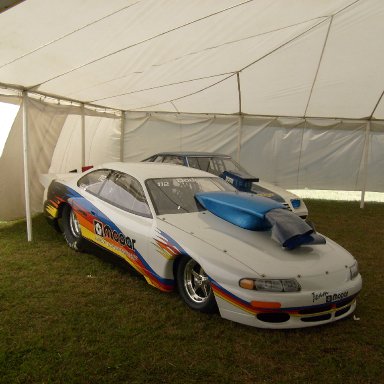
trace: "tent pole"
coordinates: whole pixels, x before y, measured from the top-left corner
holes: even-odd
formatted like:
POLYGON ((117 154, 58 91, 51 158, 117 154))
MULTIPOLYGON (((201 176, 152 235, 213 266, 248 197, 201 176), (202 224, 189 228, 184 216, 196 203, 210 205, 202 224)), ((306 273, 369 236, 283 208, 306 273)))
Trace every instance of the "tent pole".
POLYGON ((121 120, 121 127, 120 144, 120 161, 123 162, 124 160, 124 143, 125 125, 125 113, 126 112, 122 111, 121 120))
POLYGON ((236 158, 237 162, 240 162, 241 143, 242 137, 243 116, 242 111, 242 107, 241 90, 240 77, 240 73, 238 72, 236 73, 237 79, 238 91, 239 111, 239 127, 238 132, 237 149, 237 153, 236 158))
POLYGON ((361 194, 360 208, 364 208, 365 204, 365 195, 367 182, 368 164, 369 142, 370 133, 371 129, 371 120, 368 120, 365 132, 365 140, 363 154, 363 185, 362 189, 361 194))
POLYGON ((32 222, 31 217, 30 194, 29 169, 28 136, 28 95, 26 91, 23 91, 22 96, 23 94, 23 149, 24 171, 25 200, 26 219, 27 227, 27 238, 28 242, 32 242, 32 222))
POLYGON ((85 106, 82 102, 81 107, 81 167, 84 167, 85 165, 85 106))
POLYGON ((242 134, 243 120, 243 116, 241 113, 239 116, 239 125, 238 134, 237 151, 236 161, 240 163, 241 144, 242 138, 242 134))

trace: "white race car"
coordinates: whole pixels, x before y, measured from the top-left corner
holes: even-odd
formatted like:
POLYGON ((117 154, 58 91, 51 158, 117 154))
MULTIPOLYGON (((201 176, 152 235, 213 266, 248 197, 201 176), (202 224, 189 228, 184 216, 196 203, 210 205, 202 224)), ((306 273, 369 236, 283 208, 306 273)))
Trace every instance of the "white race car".
POLYGON ((44 212, 50 222, 63 231, 65 240, 72 249, 81 250, 92 242, 121 257, 143 275, 148 283, 164 291, 172 291, 176 286, 188 307, 204 312, 212 312, 218 308, 222 317, 237 322, 263 328, 297 328, 329 323, 350 315, 356 308, 356 297, 363 285, 356 261, 343 247, 315 232, 313 228, 278 202, 248 193, 239 192, 220 178, 202 171, 175 165, 146 163, 109 163, 76 175, 71 174, 51 182, 45 193, 44 212))

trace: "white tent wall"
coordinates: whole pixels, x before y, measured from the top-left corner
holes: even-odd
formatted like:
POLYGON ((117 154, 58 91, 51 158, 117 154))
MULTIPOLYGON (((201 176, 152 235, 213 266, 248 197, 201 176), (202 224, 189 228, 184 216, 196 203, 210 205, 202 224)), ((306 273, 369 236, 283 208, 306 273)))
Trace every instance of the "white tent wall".
POLYGON ((368 155, 367 180, 367 191, 373 191, 384 192, 384 177, 383 173, 384 167, 384 120, 379 122, 372 122, 371 124, 368 155))
POLYGON ((157 152, 166 151, 184 150, 193 151, 213 151, 227 153, 231 153, 236 150, 239 118, 231 116, 230 117, 219 115, 202 115, 147 113, 127 113, 125 122, 124 155, 124 161, 139 161, 144 159, 157 152))
MULTIPOLYGON (((42 212, 43 188, 38 178, 41 173, 54 172, 67 172, 72 169, 81 167, 81 120, 82 108, 78 106, 60 105, 29 98, 28 103, 28 152, 31 214, 42 212), (74 132, 72 140, 68 140, 68 132, 74 132)), ((26 212, 25 203, 24 168, 23 157, 23 111, 21 107, 11 129, 0 161, 0 220, 12 220, 24 217, 26 212)), ((119 159, 120 138, 120 117, 85 109, 85 113, 89 115, 85 119, 86 124, 85 135, 86 160, 93 163, 117 160, 119 159)), ((9 100, 9 98, 2 98, 1 100, 9 100)))
MULTIPOLYGON (((120 117, 85 116, 85 158, 85 165, 95 165, 107 162, 116 161, 120 161, 120 138, 121 132, 120 117)), ((81 168, 82 160, 82 154, 81 150, 82 146, 81 134, 82 126, 81 115, 69 115, 64 124, 57 142, 49 169, 49 173, 66 173, 72 170, 81 168)))
POLYGON ((334 120, 318 119, 278 118, 271 119, 245 118, 243 128, 243 143, 241 149, 241 161, 244 166, 260 177, 285 188, 296 189, 302 189, 306 188, 319 189, 358 190, 361 186, 358 181, 364 146, 366 122, 349 122, 334 120), (260 126, 256 131, 253 127, 259 122, 260 126))
MULTIPOLYGON (((28 103, 28 140, 30 185, 31 207, 31 213, 40 212, 42 207, 42 198, 43 188, 39 181, 38 174, 47 172, 60 130, 65 121, 68 112, 67 109, 54 107, 40 102, 36 100, 30 99, 28 103)), ((25 217, 25 198, 23 152, 23 111, 21 107, 10 132, 4 148, 3 154, 0 160, 0 202, 0 220, 10 220, 25 217)))
POLYGON ((384 179, 381 174, 384 164, 383 148, 384 140, 384 121, 372 122, 367 136, 368 121, 360 120, 313 119, 291 118, 245 117, 243 121, 241 151, 240 162, 252 173, 268 181, 288 189, 326 189, 360 191, 365 189, 371 191, 384 192, 384 179), (365 148, 368 152, 367 159, 365 155, 365 148))
MULTIPOLYGON (((369 124, 364 120, 309 119, 298 118, 225 115, 132 112, 125 114, 124 135, 121 139, 121 116, 96 112, 85 108, 85 161, 87 165, 95 165, 106 162, 119 160, 123 144, 124 161, 140 161, 154 153, 162 151, 211 151, 228 154, 236 158, 254 175, 285 188, 301 188, 330 189, 384 191, 384 182, 381 176, 384 163, 382 152, 384 144, 384 121, 374 121, 369 124)), ((48 103, 29 98, 28 120, 31 208, 32 213, 41 212, 43 189, 38 180, 39 173, 65 173, 81 166, 81 135, 83 109, 78 106, 67 106, 48 103)), ((0 205, 0 220, 11 220, 25 216, 22 133, 22 109, 20 109, 5 146, 3 155, 0 159, 0 201, 5 202, 0 205)))
POLYGON ((240 116, 171 114, 165 113, 127 113, 124 142, 124 161, 139 161, 157 152, 166 151, 211 151, 228 154, 237 159, 239 149, 241 164, 249 171, 260 178, 286 188, 295 189, 329 189, 358 191, 366 188, 371 191, 384 191, 384 186, 380 170, 383 163, 382 148, 384 137, 384 122, 372 122, 370 133, 366 136, 368 122, 363 120, 309 119, 297 118, 244 116, 240 125, 240 116), (368 150, 367 165, 365 159, 366 137, 368 150), (363 175, 368 169, 367 178, 363 175))

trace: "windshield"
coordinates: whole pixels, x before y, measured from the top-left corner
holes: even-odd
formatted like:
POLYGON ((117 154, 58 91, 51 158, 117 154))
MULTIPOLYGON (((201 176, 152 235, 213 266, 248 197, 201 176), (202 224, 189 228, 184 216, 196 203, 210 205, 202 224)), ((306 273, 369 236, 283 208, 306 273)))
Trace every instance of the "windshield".
POLYGON ((212 177, 213 178, 205 177, 201 178, 172 178, 150 179, 145 182, 157 215, 183 213, 200 211, 205 209, 197 202, 194 196, 199 192, 224 191, 236 191, 233 187, 220 178, 212 177))

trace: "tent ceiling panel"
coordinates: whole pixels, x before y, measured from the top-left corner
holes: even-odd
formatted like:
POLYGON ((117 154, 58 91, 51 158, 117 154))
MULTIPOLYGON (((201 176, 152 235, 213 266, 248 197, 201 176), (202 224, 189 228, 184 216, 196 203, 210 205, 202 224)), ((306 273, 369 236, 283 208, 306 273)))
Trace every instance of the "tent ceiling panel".
POLYGON ((110 99, 104 99, 103 104, 107 106, 118 106, 119 109, 124 110, 139 110, 144 107, 148 107, 153 106, 156 111, 156 105, 161 104, 194 94, 206 88, 211 87, 227 78, 229 76, 216 76, 218 77, 198 80, 191 82, 172 85, 159 88, 150 89, 145 91, 136 92, 132 94, 117 96, 110 99))
POLYGON ((384 85, 382 73, 384 54, 379 47, 384 35, 384 3, 380 0, 216 0, 115 0, 111 2, 100 0, 49 0, 27 0, 0 14, 0 42, 0 84, 117 109, 165 110, 174 111, 175 107, 181 112, 234 113, 234 100, 238 100, 237 87, 232 87, 235 74, 241 71, 241 87, 242 111, 250 114, 355 118, 366 118, 377 107, 374 117, 384 116, 382 104, 378 104, 384 85), (223 83, 217 80, 232 75, 231 81, 223 83))
POLYGON ((237 89, 238 85, 236 76, 234 75, 222 81, 217 83, 213 86, 203 89, 197 93, 191 95, 187 97, 184 97, 174 101, 173 104, 178 112, 181 111, 192 113, 203 113, 207 110, 214 111, 217 113, 228 114, 237 113, 239 110, 239 101, 237 93, 237 89), (228 95, 232 95, 232 97, 228 97, 228 95))
POLYGON ((113 57, 109 57, 61 77, 39 87, 41 91, 51 93, 56 91, 60 94, 66 94, 75 99, 91 101, 99 103, 112 96, 126 94, 153 88, 212 77, 221 74, 230 74, 238 71, 269 53, 271 49, 275 49, 309 29, 318 21, 311 21, 259 36, 233 41, 217 46, 206 46, 204 37, 209 31, 195 33, 201 43, 196 44, 196 50, 180 52, 179 48, 188 38, 182 33, 175 35, 173 40, 165 36, 147 43, 119 53, 113 57), (153 55, 156 51, 160 52, 155 61, 153 55))
POLYGON ((382 93, 380 101, 375 110, 374 115, 375 118, 384 120, 384 98, 382 93))
POLYGON ((241 85, 243 100, 243 112, 250 114, 260 114, 304 116, 307 104, 320 60, 322 49, 329 26, 330 21, 326 20, 291 42, 262 60, 249 67, 241 73, 241 85))
POLYGON ((363 118, 371 115, 383 91, 384 83, 383 75, 384 61, 383 49, 384 23, 384 9, 382 0, 359 1, 345 13, 337 14, 333 20, 323 59, 308 110, 308 115, 319 116, 347 116, 353 118, 363 118))
MULTIPOLYGON (((0 70, 0 77, 5 79, 6 83, 19 84, 20 76, 23 85, 32 86, 38 85, 56 77, 87 65, 95 61, 131 47, 173 30, 177 31, 182 25, 187 25, 208 15, 216 13, 241 2, 237 0, 228 0, 221 2, 210 2, 200 7, 196 6, 198 1, 186 3, 175 0, 169 1, 152 0, 146 1, 120 0, 111 2, 114 6, 108 6, 107 2, 101 0, 81 2, 71 0, 71 4, 57 0, 50 0, 48 8, 45 1, 37 0, 29 0, 30 5, 36 13, 32 30, 38 29, 42 36, 24 35, 25 41, 15 43, 20 46, 19 55, 13 58, 12 66, 14 70, 10 70, 8 65, 0 70), (80 20, 72 20, 72 14, 76 14, 80 20), (47 19, 46 14, 52 14, 53 19, 47 19), (58 28, 63 23, 67 29, 58 28), (62 8, 66 9, 71 15, 67 15, 62 8), (94 18, 87 16, 95 13, 94 18), (65 23, 58 22, 66 19, 65 23), (56 21, 54 25, 51 20, 56 21)), ((27 21, 30 16, 27 11, 19 17, 21 22, 27 21)), ((9 14, 9 22, 14 23, 15 19, 9 14)), ((21 26, 12 25, 15 31, 21 26)), ((0 37, 3 42, 3 37, 0 32, 0 37)), ((24 24, 22 30, 26 30, 24 24)))
MULTIPOLYGON (((128 6, 138 1, 132 0, 115 0, 111 2, 107 2, 100 0, 86 0, 82 1, 72 0, 61 1, 55 0, 28 0, 1 14, 0 17, 1 26, 0 33, 0 40, 2 43, 0 61, 0 66, 12 67, 15 62, 23 59, 28 61, 28 58, 35 55, 39 56, 39 52, 44 51, 44 47, 52 45, 64 38, 69 37, 78 33, 87 25, 92 25, 107 15, 112 14, 122 8, 128 6)), ((31 77, 33 71, 28 71, 31 77)))

